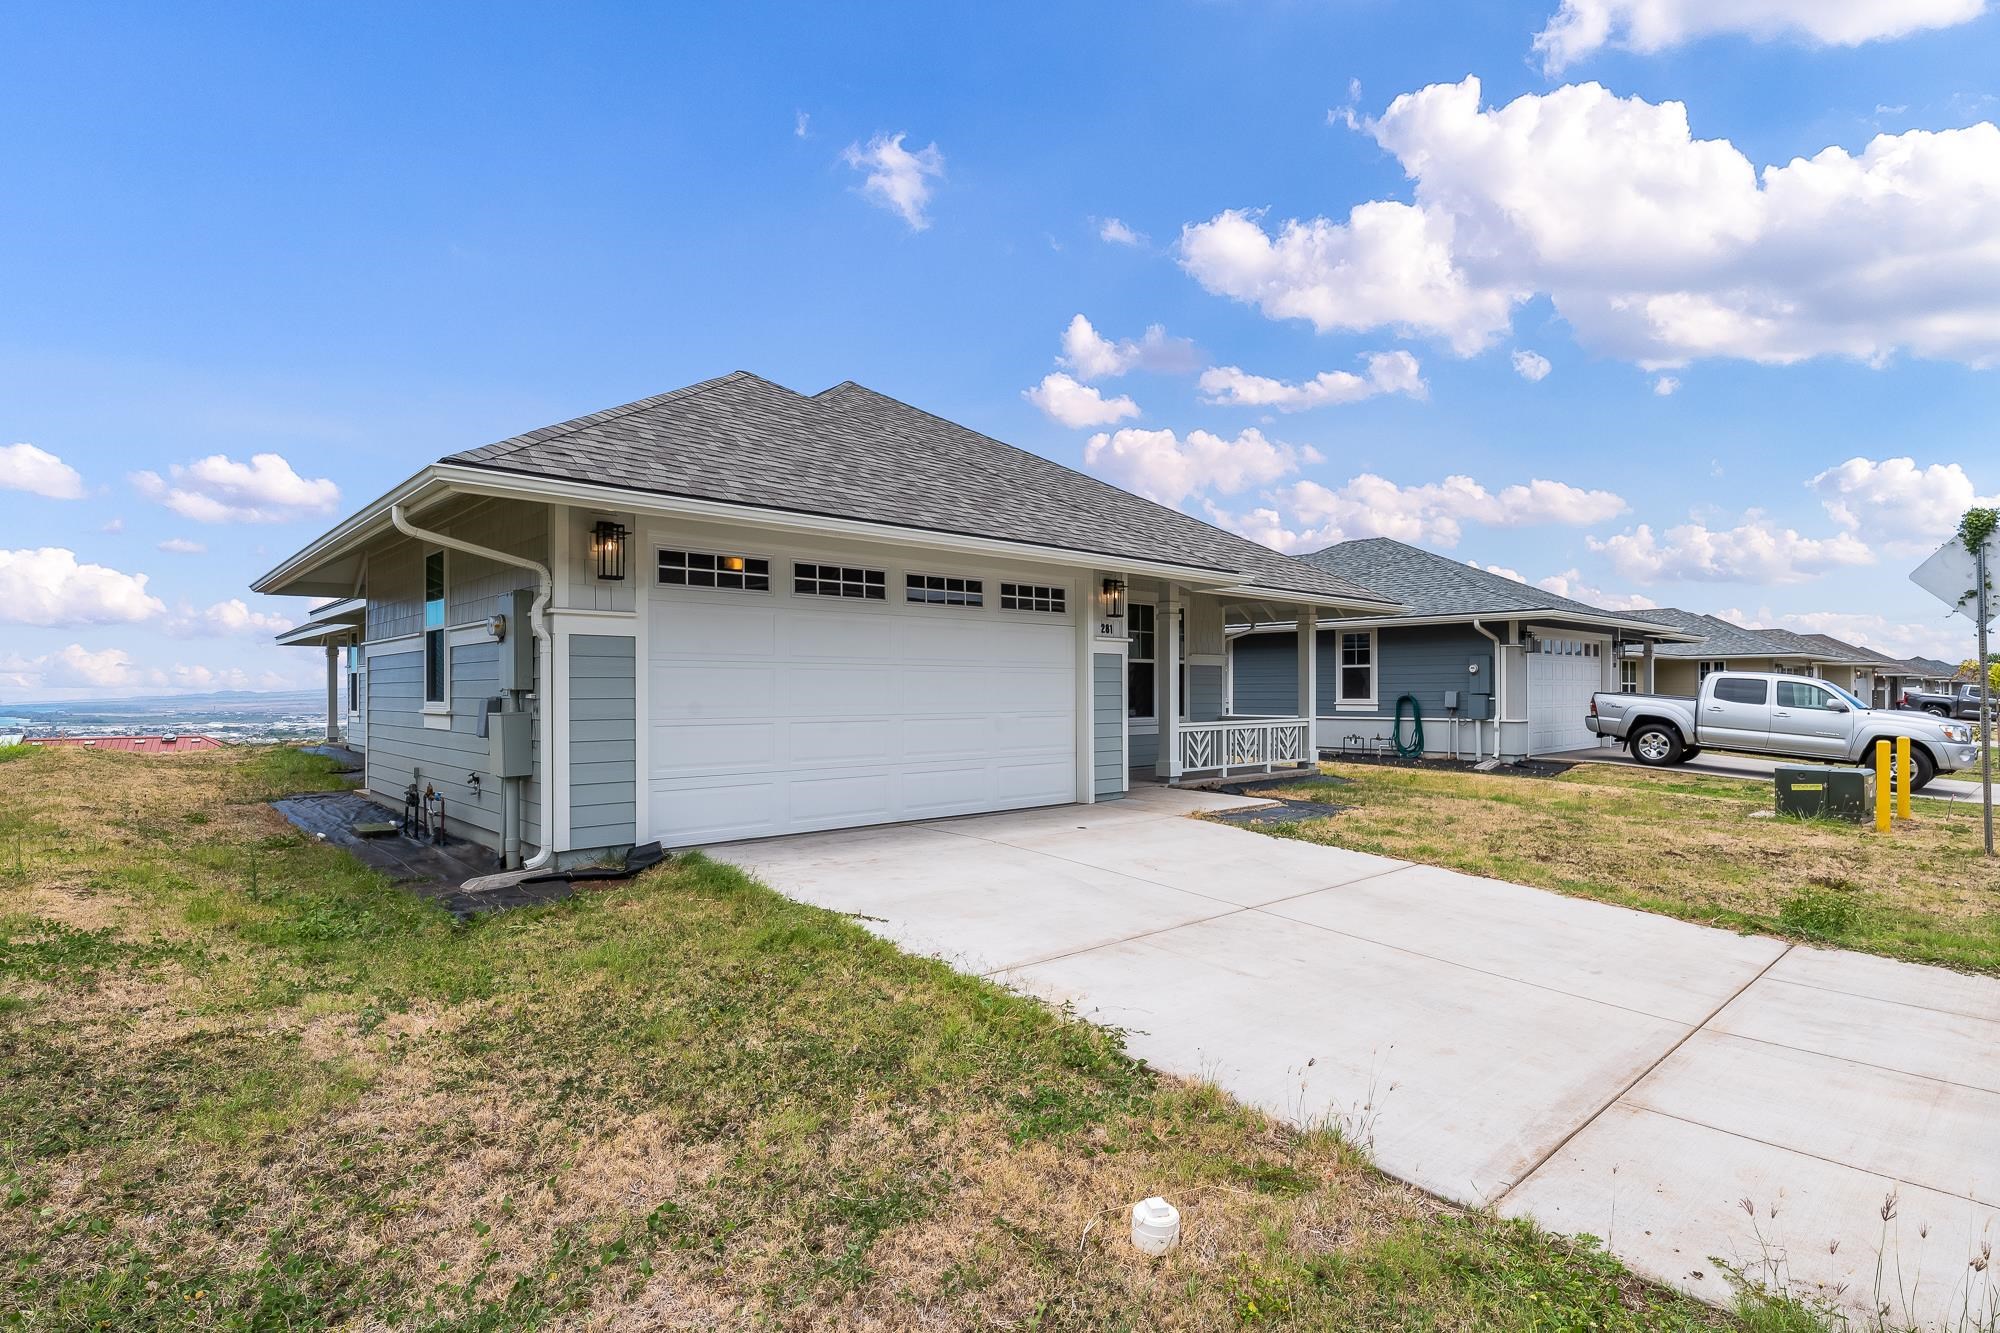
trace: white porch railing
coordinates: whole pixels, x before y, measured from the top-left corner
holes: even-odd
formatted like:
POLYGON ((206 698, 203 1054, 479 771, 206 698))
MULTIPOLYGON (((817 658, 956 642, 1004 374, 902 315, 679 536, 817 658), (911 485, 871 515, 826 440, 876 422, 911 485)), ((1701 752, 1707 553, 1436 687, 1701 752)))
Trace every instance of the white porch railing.
POLYGON ((1310 719, 1278 717, 1236 717, 1213 722, 1179 723, 1176 727, 1176 774, 1260 767, 1267 771, 1282 764, 1311 764, 1314 760, 1310 719))

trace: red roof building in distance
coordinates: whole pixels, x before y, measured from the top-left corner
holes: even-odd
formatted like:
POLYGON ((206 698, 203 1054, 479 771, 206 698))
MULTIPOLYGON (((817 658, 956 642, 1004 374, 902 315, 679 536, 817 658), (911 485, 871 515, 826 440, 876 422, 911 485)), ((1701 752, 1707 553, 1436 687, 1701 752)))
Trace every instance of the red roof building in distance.
POLYGON ((158 735, 31 737, 26 740, 28 745, 71 747, 128 752, 151 755, 189 753, 223 748, 223 742, 198 734, 158 735))

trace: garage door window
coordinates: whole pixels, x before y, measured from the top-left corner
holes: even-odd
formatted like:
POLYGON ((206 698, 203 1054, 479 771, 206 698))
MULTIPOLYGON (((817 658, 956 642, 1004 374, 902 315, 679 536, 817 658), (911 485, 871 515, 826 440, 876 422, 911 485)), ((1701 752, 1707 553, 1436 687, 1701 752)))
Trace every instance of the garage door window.
POLYGON ((657 564, 657 581, 660 585, 765 592, 770 590, 769 564, 768 559, 723 553, 659 550, 657 564))
POLYGON ((1061 614, 1066 612, 1066 592, 1065 588, 1002 582, 1000 586, 1000 607, 1005 610, 1039 612, 1061 614))
POLYGON ((794 592, 799 595, 820 596, 881 601, 886 600, 886 572, 882 570, 815 564, 794 564, 794 592))
POLYGON ((924 574, 907 574, 906 579, 906 601, 913 603, 978 607, 983 605, 983 580, 924 574))

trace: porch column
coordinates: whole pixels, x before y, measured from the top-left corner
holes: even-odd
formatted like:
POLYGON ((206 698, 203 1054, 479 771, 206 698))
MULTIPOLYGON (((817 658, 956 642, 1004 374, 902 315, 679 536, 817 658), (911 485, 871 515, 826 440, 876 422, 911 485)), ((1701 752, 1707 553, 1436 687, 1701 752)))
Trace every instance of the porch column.
POLYGON ((325 647, 326 667, 326 700, 327 704, 326 739, 330 744, 340 742, 339 647, 330 643, 325 647))
POLYGON ((1649 638, 1644 644, 1643 663, 1643 693, 1656 693, 1656 643, 1649 638))
POLYGON ((1317 610, 1314 606, 1300 607, 1297 618, 1297 694, 1299 715, 1306 719, 1307 753, 1304 757, 1309 761, 1316 759, 1317 669, 1317 610))
POLYGON ((1179 747, 1180 695, 1180 667, 1182 659, 1180 589, 1169 587, 1165 598, 1157 604, 1155 626, 1156 713, 1158 718, 1158 752, 1155 769, 1157 777, 1170 781, 1181 775, 1179 747))

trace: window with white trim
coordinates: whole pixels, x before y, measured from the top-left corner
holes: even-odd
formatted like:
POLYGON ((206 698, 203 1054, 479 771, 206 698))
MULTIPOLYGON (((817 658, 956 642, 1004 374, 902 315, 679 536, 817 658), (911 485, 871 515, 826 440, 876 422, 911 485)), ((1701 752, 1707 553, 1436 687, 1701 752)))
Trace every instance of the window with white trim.
POLYGON ((425 595, 423 613, 424 700, 426 705, 448 706, 449 688, 448 635, 446 624, 447 592, 447 553, 440 550, 426 553, 424 564, 425 595))
POLYGON ((984 606, 983 581, 979 579, 926 574, 906 573, 906 602, 926 604, 977 607, 984 606))
POLYGON ((1000 609, 1005 610, 1039 612, 1057 614, 1066 613, 1066 588, 1003 582, 1000 586, 1000 609))
POLYGON ((659 585, 712 589, 768 592, 770 588, 769 559, 738 554, 661 549, 657 553, 656 580, 659 585))
POLYGON ((1639 693, 1641 661, 1627 658, 1619 662, 1619 687, 1621 692, 1639 693))
POLYGON ((1704 660, 1698 662, 1698 680, 1704 680, 1710 675, 1727 669, 1726 661, 1720 660, 1704 660))
POLYGON ((1361 631, 1344 631, 1340 636, 1336 686, 1338 706, 1373 706, 1376 701, 1376 638, 1374 630, 1361 631))
POLYGON ((1156 609, 1153 605, 1134 603, 1129 607, 1130 629, 1127 662, 1128 717, 1136 719, 1154 719, 1157 713, 1156 646, 1156 609))
POLYGON ((793 591, 799 595, 818 596, 882 601, 886 600, 886 572, 882 570, 821 564, 795 563, 793 591))

